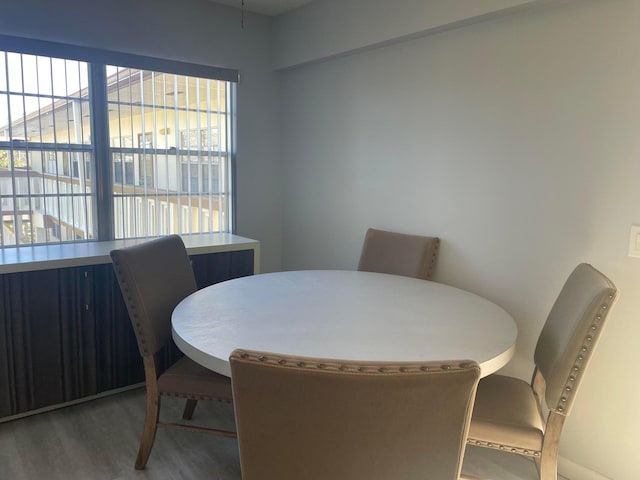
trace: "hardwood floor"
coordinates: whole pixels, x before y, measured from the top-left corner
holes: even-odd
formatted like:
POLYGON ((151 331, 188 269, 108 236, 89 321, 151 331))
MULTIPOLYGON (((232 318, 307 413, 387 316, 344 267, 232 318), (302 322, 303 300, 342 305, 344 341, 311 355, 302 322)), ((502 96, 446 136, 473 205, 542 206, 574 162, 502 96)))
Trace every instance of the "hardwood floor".
MULTIPOLYGON (((58 410, 0 424, 0 479, 25 480, 114 480, 137 479, 162 480, 241 480, 236 440, 197 433, 159 429, 147 467, 144 471, 135 471, 133 467, 144 417, 144 389, 136 389, 131 391, 58 410)), ((504 480, 535 480, 537 476, 534 463, 520 456, 469 446, 465 458, 464 473, 485 479, 504 480)), ((233 429, 233 406, 209 402, 199 402, 193 420, 224 428, 233 429)), ((180 419, 184 403, 181 399, 164 398, 160 416, 167 421, 180 419)))

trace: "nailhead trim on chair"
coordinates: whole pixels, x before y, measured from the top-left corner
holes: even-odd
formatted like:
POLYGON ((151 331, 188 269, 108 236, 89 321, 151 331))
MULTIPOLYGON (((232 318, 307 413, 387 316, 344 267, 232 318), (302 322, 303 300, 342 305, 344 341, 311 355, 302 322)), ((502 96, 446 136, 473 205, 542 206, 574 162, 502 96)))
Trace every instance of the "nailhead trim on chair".
POLYGON ((146 347, 146 342, 142 327, 138 317, 138 315, 135 311, 135 306, 131 305, 132 298, 129 294, 129 289, 127 284, 124 278, 120 263, 118 259, 112 259, 112 261, 117 270, 118 276, 122 281, 122 290, 127 294, 125 300, 130 311, 131 312, 130 317, 132 317, 133 323, 135 324, 136 334, 140 340, 140 344, 143 351, 140 353, 144 356, 149 354, 149 353, 146 347))
MULTIPOLYGON (((569 402, 574 394, 575 390, 574 386, 577 378, 580 373, 582 365, 591 352, 590 353, 590 348, 595 335, 597 334, 603 316, 599 313, 596 315, 587 335, 583 341, 580 352, 577 356, 572 369, 572 372, 567 379, 564 385, 565 394, 561 397, 559 402, 555 409, 556 412, 560 414, 565 415, 566 404, 569 402)), ((608 295, 609 302, 602 305, 600 310, 605 311, 609 308, 613 299, 613 295, 608 295)))
POLYGON ((250 361, 283 366, 294 368, 315 369, 338 372, 364 373, 372 375, 405 374, 412 374, 431 371, 434 372, 440 370, 444 371, 461 370, 475 367, 473 363, 464 362, 456 364, 440 364, 436 363, 424 364, 416 364, 397 366, 390 364, 381 365, 371 364, 360 364, 317 362, 308 360, 291 359, 262 354, 256 354, 244 352, 240 354, 232 354, 231 358, 238 358, 250 361))
POLYGON ((482 441, 469 438, 467 441, 468 444, 480 446, 497 450, 506 451, 523 455, 531 457, 540 457, 542 451, 525 449, 517 447, 489 442, 482 441))
POLYGON ((427 278, 431 278, 434 268, 439 248, 440 244, 440 240, 436 238, 435 241, 435 246, 433 251, 432 256, 427 272, 427 278))

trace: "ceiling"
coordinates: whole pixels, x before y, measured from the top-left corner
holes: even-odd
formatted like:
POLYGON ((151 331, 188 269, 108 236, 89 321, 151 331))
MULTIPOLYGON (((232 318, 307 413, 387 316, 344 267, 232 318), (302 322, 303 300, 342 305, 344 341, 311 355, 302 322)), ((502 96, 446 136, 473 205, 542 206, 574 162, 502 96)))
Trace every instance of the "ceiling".
MULTIPOLYGON (((313 0, 244 0, 244 7, 246 11, 268 15, 275 16, 296 8, 304 4, 308 3, 313 0)), ((209 0, 213 2, 240 8, 243 0, 209 0)))

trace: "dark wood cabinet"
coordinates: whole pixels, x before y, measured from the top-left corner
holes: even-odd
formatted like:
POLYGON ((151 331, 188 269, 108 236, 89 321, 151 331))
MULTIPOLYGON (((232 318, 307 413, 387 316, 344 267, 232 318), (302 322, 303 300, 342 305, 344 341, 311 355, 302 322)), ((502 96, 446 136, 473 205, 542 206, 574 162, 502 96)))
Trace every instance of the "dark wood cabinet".
MULTIPOLYGON (((85 266, 0 274, 0 417, 7 417, 42 408, 65 403, 142 382, 144 378, 142 363, 126 309, 111 264, 103 263, 85 266)), ((191 255, 192 263, 199 289, 229 279, 254 274, 254 249, 191 255)), ((174 348, 163 354, 169 359, 181 354, 174 348)))

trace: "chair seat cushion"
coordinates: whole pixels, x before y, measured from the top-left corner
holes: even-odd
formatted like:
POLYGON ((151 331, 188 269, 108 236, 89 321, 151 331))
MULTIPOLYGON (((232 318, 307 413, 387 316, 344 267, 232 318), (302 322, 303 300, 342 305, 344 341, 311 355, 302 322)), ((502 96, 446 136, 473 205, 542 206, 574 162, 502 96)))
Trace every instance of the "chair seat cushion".
POLYGON ((174 395, 183 397, 192 398, 200 400, 214 399, 223 401, 232 402, 232 394, 231 383, 229 378, 214 372, 196 363, 187 357, 185 355, 164 372, 158 379, 158 389, 161 395, 174 395))
POLYGON ((531 386, 525 381, 515 378, 498 375, 492 375, 480 380, 468 436, 470 444, 476 443, 498 449, 533 455, 541 450, 542 446, 544 427, 544 422, 531 386))

